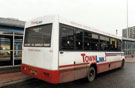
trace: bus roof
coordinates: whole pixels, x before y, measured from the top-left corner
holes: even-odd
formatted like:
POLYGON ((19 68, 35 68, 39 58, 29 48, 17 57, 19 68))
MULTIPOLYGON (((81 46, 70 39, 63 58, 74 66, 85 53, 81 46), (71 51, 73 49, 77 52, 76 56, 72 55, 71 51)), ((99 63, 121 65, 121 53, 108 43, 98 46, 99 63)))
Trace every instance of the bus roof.
POLYGON ((80 28, 93 32, 107 36, 119 39, 121 39, 121 37, 119 36, 117 36, 113 34, 102 31, 95 28, 93 28, 87 25, 79 23, 74 21, 68 20, 61 16, 59 16, 59 22, 64 24, 68 24, 67 25, 75 27, 80 28))
POLYGON ((58 15, 48 15, 46 16, 40 17, 29 21, 27 22, 26 23, 25 28, 35 26, 44 24, 48 23, 52 23, 53 22, 57 19, 59 23, 63 23, 63 24, 75 27, 86 30, 100 34, 111 37, 119 39, 123 39, 119 36, 115 36, 117 35, 112 34, 99 30, 95 28, 93 28, 87 25, 83 24, 73 21, 70 20, 58 15))

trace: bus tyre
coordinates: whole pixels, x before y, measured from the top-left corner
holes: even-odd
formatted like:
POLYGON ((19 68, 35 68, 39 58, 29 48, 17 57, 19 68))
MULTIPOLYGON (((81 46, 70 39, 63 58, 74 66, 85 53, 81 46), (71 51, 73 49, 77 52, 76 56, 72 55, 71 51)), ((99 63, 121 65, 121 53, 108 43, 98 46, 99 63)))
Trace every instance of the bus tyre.
POLYGON ((90 67, 90 68, 88 72, 88 82, 93 82, 96 76, 96 71, 94 67, 90 67))
POLYGON ((125 63, 125 60, 122 60, 121 68, 123 68, 125 63))

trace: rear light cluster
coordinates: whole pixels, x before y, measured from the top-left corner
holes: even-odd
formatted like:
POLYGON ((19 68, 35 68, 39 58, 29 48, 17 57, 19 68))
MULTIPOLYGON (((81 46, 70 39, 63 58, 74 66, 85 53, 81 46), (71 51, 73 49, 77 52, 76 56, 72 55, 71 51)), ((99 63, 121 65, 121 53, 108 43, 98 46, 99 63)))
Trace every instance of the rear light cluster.
POLYGON ((27 69, 27 68, 23 66, 22 69, 26 71, 27 69))

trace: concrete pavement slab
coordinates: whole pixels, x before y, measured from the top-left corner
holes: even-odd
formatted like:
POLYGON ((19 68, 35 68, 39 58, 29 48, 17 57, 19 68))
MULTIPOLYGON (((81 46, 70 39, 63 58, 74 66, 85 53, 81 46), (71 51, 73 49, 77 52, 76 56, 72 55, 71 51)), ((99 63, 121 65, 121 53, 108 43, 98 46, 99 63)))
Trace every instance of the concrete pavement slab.
POLYGON ((29 79, 30 79, 32 78, 20 72, 16 72, 14 73, 0 74, 0 87, 1 87, 13 84, 17 83, 28 80, 29 79))

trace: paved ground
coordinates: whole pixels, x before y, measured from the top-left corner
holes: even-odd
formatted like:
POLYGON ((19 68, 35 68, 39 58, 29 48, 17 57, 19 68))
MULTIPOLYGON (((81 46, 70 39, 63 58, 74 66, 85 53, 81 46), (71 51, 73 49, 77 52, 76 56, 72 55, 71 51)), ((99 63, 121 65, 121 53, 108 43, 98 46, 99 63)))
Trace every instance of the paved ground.
MULTIPOLYGON (((0 68, 0 76, 4 74, 4 75, 12 73, 20 72, 21 70, 21 66, 17 66, 13 67, 10 67, 0 68)), ((1 66, 0 65, 0 67, 1 67, 1 66)), ((0 79, 1 79, 1 78, 0 77, 0 79)))
POLYGON ((135 55, 134 57, 128 56, 125 58, 126 63, 127 62, 135 62, 135 55))
POLYGON ((15 73, 1 74, 0 77, 0 87, 7 85, 9 85, 14 84, 18 82, 22 82, 26 80, 31 79, 26 75, 25 75, 20 72, 15 72, 15 73))
POLYGON ((103 73, 98 75, 97 79, 93 82, 92 83, 88 83, 83 79, 68 83, 66 83, 58 85, 50 84, 40 80, 36 79, 34 79, 34 78, 20 83, 4 87, 2 88, 135 88, 135 63, 126 63, 124 69, 118 69, 103 73))

